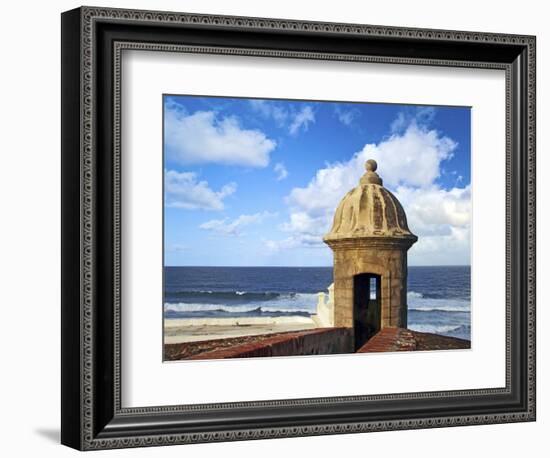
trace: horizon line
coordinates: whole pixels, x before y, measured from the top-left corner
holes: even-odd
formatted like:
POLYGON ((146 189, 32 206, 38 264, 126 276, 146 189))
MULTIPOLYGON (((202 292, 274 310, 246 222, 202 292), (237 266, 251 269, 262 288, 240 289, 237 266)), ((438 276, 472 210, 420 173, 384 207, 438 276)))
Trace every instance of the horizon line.
MULTIPOLYGON (((329 265, 325 266, 323 265, 317 266, 287 266, 283 265, 263 266, 247 265, 249 266, 241 265, 166 265, 162 267, 200 267, 241 268, 330 268, 334 267, 329 265)), ((471 267, 471 264, 448 264, 444 265, 440 264, 436 264, 432 265, 410 265, 407 267, 471 267)))

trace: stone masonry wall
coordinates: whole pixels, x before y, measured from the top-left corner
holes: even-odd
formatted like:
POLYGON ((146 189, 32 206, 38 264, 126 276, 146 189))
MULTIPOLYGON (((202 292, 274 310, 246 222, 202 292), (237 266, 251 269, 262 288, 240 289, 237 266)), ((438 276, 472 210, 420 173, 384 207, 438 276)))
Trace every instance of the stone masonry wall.
POLYGON ((368 248, 362 247, 356 248, 347 247, 334 249, 334 320, 335 326, 348 327, 353 327, 354 276, 363 273, 373 273, 381 276, 381 328, 390 326, 401 327, 407 327, 407 300, 406 296, 407 274, 407 254, 405 250, 388 248, 368 248))
POLYGON ((292 332, 281 334, 268 338, 264 338, 244 344, 222 348, 198 354, 188 359, 219 359, 276 356, 316 355, 331 354, 340 354, 353 352, 352 330, 344 328, 322 328, 312 330, 292 332))

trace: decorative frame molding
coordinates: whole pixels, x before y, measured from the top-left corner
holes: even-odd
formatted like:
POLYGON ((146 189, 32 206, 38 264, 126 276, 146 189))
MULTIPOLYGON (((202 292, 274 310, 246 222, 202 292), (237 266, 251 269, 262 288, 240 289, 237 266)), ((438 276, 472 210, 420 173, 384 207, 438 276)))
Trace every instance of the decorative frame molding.
POLYGON ((62 443, 81 450, 377 431, 535 420, 535 37, 529 36, 256 18, 82 7, 62 14, 62 110, 62 232, 62 443), (120 128, 121 53, 124 49, 256 56, 498 69, 506 71, 506 327, 506 388, 359 396, 122 409, 120 401, 120 128), (422 401, 433 413, 391 416, 383 413, 389 403, 416 406, 422 401), (292 411, 306 416, 312 407, 325 408, 327 414, 321 420, 295 421, 292 411), (460 402, 462 412, 437 410, 437 401, 460 402), (244 427, 240 411, 257 412, 256 427, 244 427), (405 55, 402 44, 412 45, 415 56, 405 55), (224 37, 240 44, 226 47, 224 37), (147 40, 134 39, 147 29, 147 40), (344 46, 344 37, 358 39, 344 46), (483 402, 496 407, 480 409, 483 402), (263 38, 253 44, 252 37, 263 38))

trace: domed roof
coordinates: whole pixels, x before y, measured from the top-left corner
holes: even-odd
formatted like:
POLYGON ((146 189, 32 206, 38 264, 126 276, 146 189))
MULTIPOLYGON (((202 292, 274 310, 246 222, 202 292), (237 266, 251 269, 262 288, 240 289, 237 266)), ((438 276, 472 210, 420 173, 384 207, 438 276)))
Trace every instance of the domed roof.
POLYGON ((409 231, 405 211, 395 196, 382 185, 382 180, 376 172, 377 164, 373 159, 366 161, 366 173, 361 177, 359 185, 347 193, 341 201, 335 213, 332 229, 324 236, 324 241, 329 242, 337 240, 365 238, 376 238, 399 239, 413 243, 417 240, 416 236, 409 231))

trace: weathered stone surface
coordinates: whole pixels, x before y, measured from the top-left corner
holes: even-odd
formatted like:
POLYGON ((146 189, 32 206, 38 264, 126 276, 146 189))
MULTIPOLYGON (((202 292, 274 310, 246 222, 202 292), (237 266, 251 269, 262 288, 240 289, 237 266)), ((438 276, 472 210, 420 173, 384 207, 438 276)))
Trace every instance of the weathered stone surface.
POLYGON ((323 239, 334 251, 334 326, 353 327, 358 318, 354 316, 354 278, 361 274, 370 274, 380 282, 379 298, 380 306, 380 325, 382 327, 407 327, 407 251, 418 239, 408 228, 405 211, 393 194, 382 186, 382 180, 376 172, 377 166, 376 161, 370 160, 366 164, 367 171, 360 181, 359 185, 346 194, 336 210, 331 231, 323 239))
POLYGON ((347 193, 340 203, 336 211, 331 231, 323 238, 326 242, 343 239, 373 237, 395 237, 410 241, 410 245, 418 239, 408 228, 405 212, 396 197, 388 190, 382 186, 382 181, 375 172, 377 167, 376 162, 369 160, 373 162, 366 164, 367 172, 362 178, 359 185, 347 193))
POLYGON ((248 336, 239 338, 221 339, 192 343, 165 345, 165 360, 198 359, 216 359, 279 356, 338 354, 349 353, 353 351, 351 329, 339 328, 322 328, 318 329, 257 336, 248 336))

